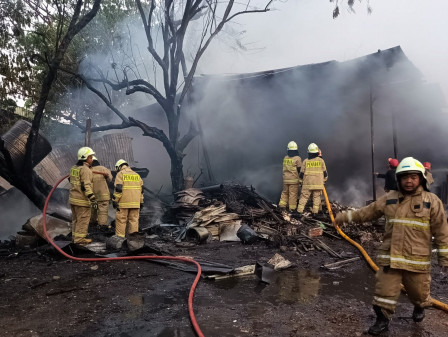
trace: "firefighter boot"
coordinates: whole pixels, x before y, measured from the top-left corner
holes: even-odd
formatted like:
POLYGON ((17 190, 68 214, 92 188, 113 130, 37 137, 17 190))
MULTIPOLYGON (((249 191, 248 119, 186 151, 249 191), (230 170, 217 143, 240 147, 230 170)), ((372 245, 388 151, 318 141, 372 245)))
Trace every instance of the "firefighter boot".
POLYGON ((92 239, 84 238, 78 240, 76 240, 78 241, 74 243, 82 246, 84 246, 90 244, 92 241, 92 239))
POLYGON ((381 307, 374 305, 373 307, 375 312, 377 316, 375 323, 369 328, 368 332, 371 336, 372 335, 376 336, 380 334, 384 331, 388 330, 389 320, 384 314, 382 311, 381 307))
POLYGON ((419 307, 415 306, 412 315, 412 319, 413 317, 414 322, 421 322, 425 317, 425 313, 424 308, 419 307))
POLYGON ((300 219, 302 217, 302 213, 300 213, 296 210, 293 210, 291 213, 291 217, 296 219, 300 219))

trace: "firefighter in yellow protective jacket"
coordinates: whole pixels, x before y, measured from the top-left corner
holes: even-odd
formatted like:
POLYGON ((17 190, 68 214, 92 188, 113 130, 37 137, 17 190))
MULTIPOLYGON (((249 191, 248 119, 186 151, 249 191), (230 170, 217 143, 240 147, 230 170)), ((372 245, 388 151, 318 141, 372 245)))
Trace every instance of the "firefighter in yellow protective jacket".
POLYGON ((295 216, 297 212, 297 205, 299 185, 299 175, 300 169, 302 162, 300 157, 298 153, 298 146, 294 141, 290 141, 287 146, 287 154, 283 160, 283 188, 280 199, 279 204, 279 208, 285 209, 287 205, 292 212, 295 216))
POLYGON ((299 218, 304 211, 307 201, 312 194, 313 205, 312 210, 313 215, 317 215, 321 202, 321 196, 324 184, 328 177, 325 162, 319 155, 319 148, 315 143, 311 143, 308 147, 308 158, 303 161, 300 171, 299 178, 302 184, 302 188, 298 208, 299 218))
POLYGON ((143 182, 140 176, 130 168, 125 160, 121 159, 117 161, 115 168, 117 172, 114 184, 115 187, 113 197, 113 206, 116 210, 116 235, 120 237, 125 237, 127 224, 129 222, 128 234, 138 232, 139 228, 139 214, 140 210, 143 206, 143 189, 142 191, 143 182))
POLYGON ((98 206, 97 201, 93 192, 93 175, 91 170, 91 166, 93 159, 94 151, 89 147, 83 147, 79 149, 77 156, 78 162, 70 169, 70 177, 69 179, 71 186, 69 194, 69 202, 71 206, 72 216, 72 239, 75 244, 86 245, 93 240, 86 238, 91 215, 91 208, 97 208, 98 206))
POLYGON ((96 221, 100 228, 106 228, 100 226, 106 226, 107 224, 110 195, 109 188, 107 183, 112 181, 113 178, 110 170, 103 166, 101 166, 97 158, 93 156, 92 168, 93 178, 93 191, 98 202, 98 209, 92 209, 92 220, 96 221))
POLYGON ((444 273, 448 272, 448 228, 447 219, 442 202, 438 197, 428 191, 424 167, 419 161, 411 157, 407 157, 400 162, 396 170, 396 177, 398 184, 399 191, 391 191, 373 203, 357 211, 350 211, 346 213, 339 213, 335 220, 338 225, 349 222, 361 223, 374 220, 384 215, 387 219, 382 243, 378 251, 377 262, 379 269, 376 274, 376 284, 373 305, 377 318, 375 324, 368 329, 370 334, 377 335, 386 330, 397 303, 400 292, 400 285, 403 284, 410 300, 414 305, 412 317, 415 322, 421 322, 425 316, 424 308, 431 305, 430 290, 430 273, 432 248, 433 242, 437 250, 440 264, 444 273))

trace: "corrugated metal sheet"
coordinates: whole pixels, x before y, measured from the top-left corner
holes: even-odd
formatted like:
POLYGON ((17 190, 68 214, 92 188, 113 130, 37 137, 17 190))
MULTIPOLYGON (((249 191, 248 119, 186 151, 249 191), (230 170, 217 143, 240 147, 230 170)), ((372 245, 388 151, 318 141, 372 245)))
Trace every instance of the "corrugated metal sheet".
MULTIPOLYGON (((92 140, 92 148, 95 152, 100 164, 113 171, 117 160, 122 159, 126 160, 131 166, 135 165, 132 146, 132 138, 125 133, 115 133, 106 135, 98 139, 92 140)), ((75 144, 71 145, 65 145, 54 148, 51 153, 40 162, 35 168, 36 173, 43 178, 46 182, 52 186, 62 177, 69 174, 70 169, 77 161, 77 152, 80 147, 85 146, 82 144, 75 144)))

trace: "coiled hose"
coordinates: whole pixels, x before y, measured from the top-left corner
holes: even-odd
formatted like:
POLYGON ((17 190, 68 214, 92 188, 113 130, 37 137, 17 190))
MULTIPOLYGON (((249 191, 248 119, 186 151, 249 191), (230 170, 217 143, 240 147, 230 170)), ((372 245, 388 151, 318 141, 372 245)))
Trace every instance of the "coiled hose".
MULTIPOLYGON (((359 250, 366 260, 371 268, 376 272, 379 268, 378 267, 363 248, 363 247, 346 235, 335 222, 331 207, 325 187, 324 186, 323 191, 326 203, 332 223, 336 229, 339 234, 353 245, 359 250)), ((433 307, 443 310, 448 312, 448 305, 432 298, 431 300, 433 307)), ((405 286, 401 285, 403 291, 405 286)))
POLYGON ((201 267, 199 263, 192 259, 170 256, 130 256, 122 257, 100 258, 81 258, 72 256, 68 254, 55 244, 48 234, 46 226, 46 212, 52 194, 59 184, 69 176, 67 175, 62 178, 54 185, 46 199, 42 215, 43 215, 43 228, 46 239, 57 251, 67 258, 75 261, 92 262, 127 260, 157 259, 182 261, 194 264, 197 268, 197 274, 191 287, 188 299, 188 307, 190 319, 196 334, 200 337, 204 337, 204 336, 195 318, 193 307, 193 302, 194 292, 200 278, 201 272, 201 267))

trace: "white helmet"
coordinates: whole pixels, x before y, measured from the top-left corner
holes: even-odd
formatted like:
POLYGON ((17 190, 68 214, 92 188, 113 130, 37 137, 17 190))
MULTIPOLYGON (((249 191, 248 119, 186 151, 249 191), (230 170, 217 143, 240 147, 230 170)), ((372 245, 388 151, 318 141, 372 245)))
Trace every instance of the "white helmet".
POLYGON ((87 159, 91 154, 92 156, 96 153, 89 147, 83 147, 78 150, 78 155, 77 153, 78 160, 87 160, 87 159))
POLYGON ((395 172, 397 181, 399 181, 399 175, 407 173, 421 173, 422 177, 423 177, 424 181, 422 185, 427 191, 428 189, 426 179, 426 171, 422 163, 416 159, 412 157, 405 157, 399 164, 395 172))
POLYGON ((308 153, 317 153, 319 152, 319 148, 318 147, 315 143, 311 143, 308 147, 308 153))
POLYGON ((287 150, 298 150, 298 146, 296 142, 292 141, 290 141, 287 146, 287 150))
POLYGON ((125 160, 121 159, 120 159, 116 162, 115 166, 115 170, 118 171, 120 167, 124 164, 128 165, 128 164, 125 160))

